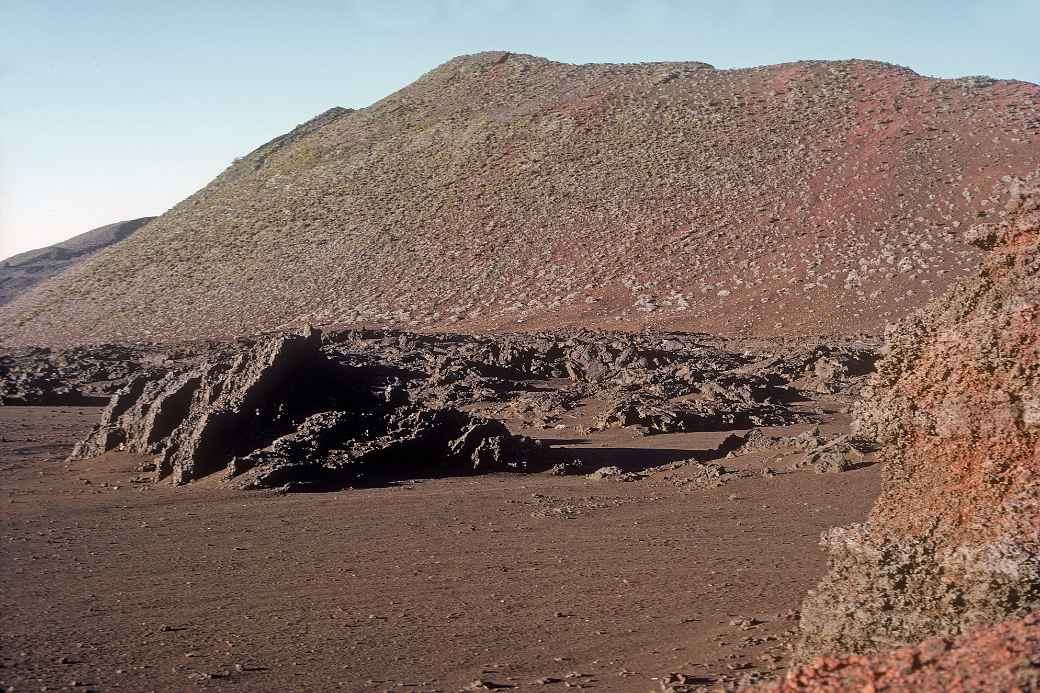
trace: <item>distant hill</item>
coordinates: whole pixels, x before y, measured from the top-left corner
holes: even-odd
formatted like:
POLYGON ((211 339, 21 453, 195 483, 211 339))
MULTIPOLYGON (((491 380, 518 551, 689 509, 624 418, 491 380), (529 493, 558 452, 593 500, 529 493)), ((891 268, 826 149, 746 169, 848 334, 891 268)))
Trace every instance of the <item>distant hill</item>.
POLYGON ((154 217, 145 217, 132 220, 119 222, 96 228, 54 245, 18 254, 0 262, 0 305, 7 303, 44 280, 56 275, 100 250, 128 237, 154 217))
POLYGON ((758 334, 877 332, 977 266, 978 253, 960 240, 971 223, 1000 216, 995 200, 1005 177, 1031 172, 1040 163, 1040 86, 978 77, 944 80, 920 76, 909 69, 873 61, 805 62, 719 71, 703 63, 567 64, 511 53, 483 53, 453 59, 367 109, 332 109, 236 161, 216 179, 123 243, 108 248, 0 309, 0 338, 12 343, 64 344, 98 340, 226 337, 300 324, 380 324, 404 328, 473 331, 579 326, 638 329, 644 326, 758 334))

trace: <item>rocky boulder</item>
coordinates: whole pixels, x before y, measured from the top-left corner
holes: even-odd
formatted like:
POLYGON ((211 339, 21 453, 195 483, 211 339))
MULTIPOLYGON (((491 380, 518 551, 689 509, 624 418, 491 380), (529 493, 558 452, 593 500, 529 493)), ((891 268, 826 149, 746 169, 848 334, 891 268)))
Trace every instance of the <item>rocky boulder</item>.
POLYGON ((409 402, 395 383, 392 369, 377 365, 344 365, 322 352, 321 332, 308 328, 303 331, 240 341, 198 367, 174 370, 157 378, 137 377, 113 396, 97 428, 73 450, 72 458, 92 457, 114 449, 156 456, 157 476, 182 484, 220 472, 236 485, 252 488, 279 486, 289 488, 344 486, 375 477, 396 477, 406 473, 477 472, 498 469, 526 470, 539 463, 549 467, 549 452, 529 440, 513 437, 502 424, 452 409, 436 409, 409 402))

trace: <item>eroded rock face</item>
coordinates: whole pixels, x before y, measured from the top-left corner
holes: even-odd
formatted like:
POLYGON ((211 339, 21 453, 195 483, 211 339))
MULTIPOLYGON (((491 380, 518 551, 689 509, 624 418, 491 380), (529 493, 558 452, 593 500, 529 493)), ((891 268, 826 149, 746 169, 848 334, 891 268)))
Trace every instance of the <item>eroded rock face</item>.
POLYGON ((380 366, 352 366, 338 363, 323 353, 321 333, 308 328, 304 331, 239 342, 198 367, 174 370, 157 378, 135 377, 113 397, 96 429, 72 451, 73 458, 91 457, 115 449, 156 456, 158 476, 182 484, 220 472, 236 485, 252 488, 347 485, 373 475, 391 477, 413 469, 465 471, 525 469, 549 455, 535 443, 512 436, 502 424, 447 408, 431 408, 408 402, 407 396, 387 383, 388 370, 380 366))
POLYGON ((857 415, 857 434, 882 444, 883 491, 867 523, 830 531, 823 540, 831 555, 831 570, 802 609, 802 655, 867 651, 910 643, 938 635, 956 635, 977 624, 1019 618, 1040 606, 1040 301, 1040 176, 1012 183, 1003 221, 974 228, 968 239, 992 252, 980 273, 889 331, 887 350, 857 415))

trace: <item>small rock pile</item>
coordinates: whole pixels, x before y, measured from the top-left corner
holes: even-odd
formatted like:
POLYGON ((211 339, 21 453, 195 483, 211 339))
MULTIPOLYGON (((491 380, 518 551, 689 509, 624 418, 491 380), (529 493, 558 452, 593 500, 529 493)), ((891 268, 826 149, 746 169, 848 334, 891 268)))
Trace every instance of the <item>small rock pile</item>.
POLYGON ((793 436, 767 436, 758 429, 751 430, 744 436, 738 452, 742 453, 766 450, 775 451, 796 451, 803 454, 790 465, 791 469, 811 468, 819 473, 840 472, 849 470, 866 461, 866 454, 875 450, 874 446, 869 442, 850 435, 823 435, 818 428, 793 436))

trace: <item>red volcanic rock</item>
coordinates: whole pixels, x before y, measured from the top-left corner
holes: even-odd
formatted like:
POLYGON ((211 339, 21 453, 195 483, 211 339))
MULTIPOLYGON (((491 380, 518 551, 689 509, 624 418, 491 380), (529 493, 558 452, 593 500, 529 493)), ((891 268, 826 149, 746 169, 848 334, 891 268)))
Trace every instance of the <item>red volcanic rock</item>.
POLYGON ((861 691, 908 693, 959 691, 1034 691, 1040 687, 1040 614, 1033 613, 1022 619, 980 628, 956 639, 936 638, 873 657, 859 655, 819 658, 807 665, 791 670, 781 682, 757 690, 772 693, 861 691))
MULTIPOLYGON (((976 625, 1020 617, 1040 607, 1040 248, 1040 173, 1027 180, 1012 183, 1009 199, 999 221, 975 227, 967 237, 991 251, 980 273, 897 325, 887 336, 887 349, 857 414, 857 432, 882 444, 883 484, 881 495, 866 524, 832 530, 823 540, 831 554, 831 570, 802 608, 802 655, 870 651, 915 642, 934 635, 955 635, 976 625)), ((1027 622, 1035 637, 1035 619, 1027 622)))
POLYGON ((896 66, 871 61, 808 62, 718 71, 702 63, 569 65, 507 52, 456 57, 379 102, 361 110, 333 109, 236 161, 215 180, 134 235, 0 309, 0 339, 10 344, 222 338, 302 325, 381 324, 416 330, 512 330, 573 325, 627 330, 645 326, 729 333, 792 334, 878 331, 977 267, 979 253, 959 239, 978 214, 997 221, 996 193, 1006 176, 1025 175, 1040 161, 1040 87, 1025 83, 972 78, 938 81, 896 66))

